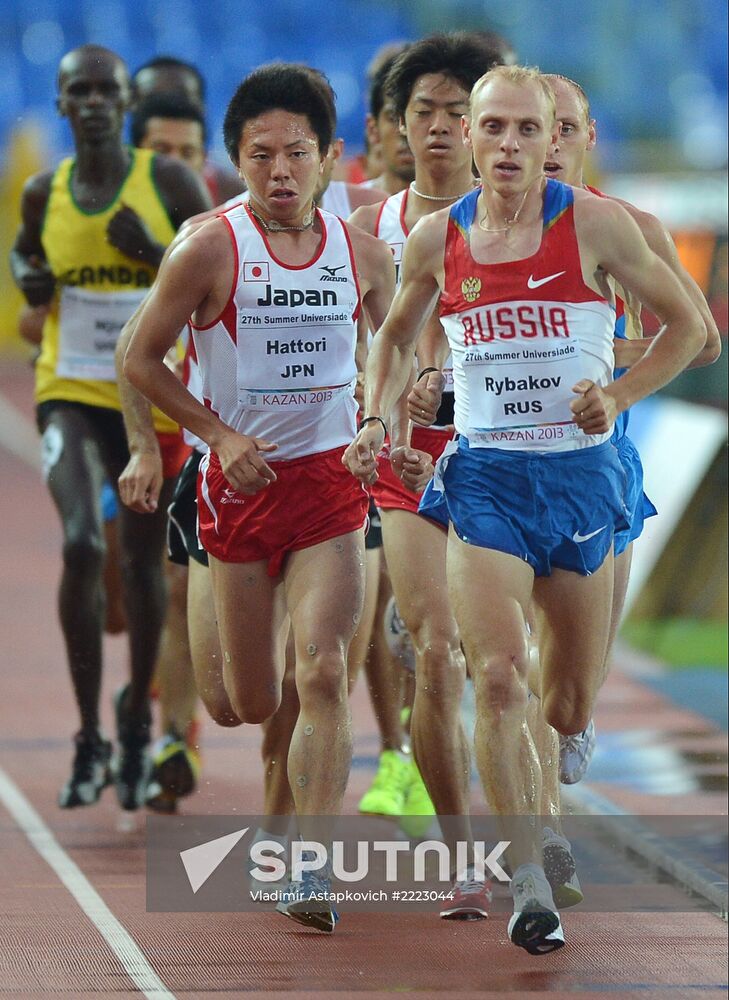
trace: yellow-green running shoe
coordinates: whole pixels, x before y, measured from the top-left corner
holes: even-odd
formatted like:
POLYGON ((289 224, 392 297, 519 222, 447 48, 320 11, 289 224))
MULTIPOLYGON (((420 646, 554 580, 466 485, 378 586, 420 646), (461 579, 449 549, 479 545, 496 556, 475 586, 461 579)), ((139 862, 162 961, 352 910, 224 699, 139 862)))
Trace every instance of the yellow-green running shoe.
POLYGON ((385 750, 380 755, 378 769, 372 784, 359 803, 359 812, 365 814, 401 817, 405 802, 405 793, 410 781, 410 762, 404 759, 396 750, 385 750))
POLYGON ((435 815, 435 809, 415 761, 411 760, 409 764, 409 780, 407 786, 404 805, 400 821, 400 826, 404 833, 412 837, 423 837, 430 827, 435 815))

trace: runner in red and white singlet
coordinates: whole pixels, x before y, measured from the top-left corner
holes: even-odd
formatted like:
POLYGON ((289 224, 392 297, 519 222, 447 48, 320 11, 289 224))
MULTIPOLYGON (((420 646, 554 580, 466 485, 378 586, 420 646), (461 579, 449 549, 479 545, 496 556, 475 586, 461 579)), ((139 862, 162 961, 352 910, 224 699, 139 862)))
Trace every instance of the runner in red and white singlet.
MULTIPOLYGON (((310 71, 294 65, 274 64, 255 71, 237 88, 223 123, 226 147, 250 191, 250 204, 202 225, 172 252, 147 300, 126 354, 125 373, 134 385, 209 445, 210 457, 199 487, 200 536, 208 551, 223 656, 225 685, 234 712, 243 722, 258 723, 270 718, 279 707, 289 618, 293 633, 300 712, 289 750, 287 767, 303 839, 322 840, 321 818, 338 815, 352 760, 345 655, 361 614, 366 493, 356 484, 353 490, 340 456, 354 432, 355 328, 361 300, 373 326, 383 321, 394 287, 394 267, 386 245, 314 208, 314 194, 333 135, 328 102, 310 71), (191 315, 204 400, 202 405, 163 364, 164 354, 191 315)), ((328 897, 327 873, 306 871, 296 889, 278 904, 283 913, 311 927, 332 931, 338 918, 328 897)))

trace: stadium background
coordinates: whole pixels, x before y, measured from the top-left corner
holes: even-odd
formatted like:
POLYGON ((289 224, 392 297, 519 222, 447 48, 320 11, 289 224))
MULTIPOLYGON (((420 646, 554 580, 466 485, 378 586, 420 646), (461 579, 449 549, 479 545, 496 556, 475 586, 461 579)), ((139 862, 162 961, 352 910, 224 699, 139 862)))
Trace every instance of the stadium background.
MULTIPOLYGON (((0 360, 25 352, 15 330, 20 300, 8 274, 7 255, 17 226, 19 198, 25 178, 70 151, 70 133, 54 108, 57 63, 65 51, 86 41, 106 45, 124 56, 132 71, 157 54, 173 55, 197 64, 206 79, 211 157, 225 163, 220 132, 226 103, 236 84, 254 66, 274 59, 303 60, 327 72, 338 95, 340 130, 350 159, 361 153, 366 99, 366 68, 377 48, 387 41, 416 38, 436 29, 493 29, 508 37, 522 62, 578 79, 591 97, 599 138, 591 180, 662 217, 673 233, 683 260, 707 295, 724 339, 727 333, 727 196, 726 3, 722 0, 699 0, 690 5, 677 0, 567 0, 549 5, 537 0, 492 0, 487 4, 458 0, 353 0, 324 3, 281 0, 273 6, 247 0, 218 0, 208 5, 186 0, 36 0, 26 3, 11 0, 0 7, 0 212, 0 360)), ((683 668, 708 667, 724 678, 726 670, 727 523, 725 426, 715 415, 726 411, 727 351, 715 366, 686 373, 663 392, 658 411, 638 425, 647 436, 640 446, 655 450, 658 476, 671 464, 668 488, 681 485, 681 501, 672 514, 667 537, 654 546, 631 603, 625 635, 635 644, 683 668), (691 411, 702 456, 689 470, 675 467, 675 456, 658 447, 671 421, 690 411, 671 410, 675 398, 703 408, 691 411)))

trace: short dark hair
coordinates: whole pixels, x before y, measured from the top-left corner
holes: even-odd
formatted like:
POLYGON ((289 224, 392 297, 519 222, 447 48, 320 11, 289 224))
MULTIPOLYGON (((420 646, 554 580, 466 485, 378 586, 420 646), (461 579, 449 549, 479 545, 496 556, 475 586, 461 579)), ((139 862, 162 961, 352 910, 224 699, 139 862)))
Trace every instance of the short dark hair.
POLYGON ((409 43, 401 43, 398 47, 393 47, 378 63, 370 79, 369 92, 369 110, 374 119, 378 118, 385 104, 385 86, 388 75, 397 58, 408 48, 409 43))
MULTIPOLYGON (((504 62, 504 46, 494 43, 492 35, 483 33, 452 32, 435 34, 410 45, 395 61, 386 79, 385 88, 386 96, 391 99, 399 117, 403 118, 415 84, 422 75, 432 73, 441 74, 454 80, 469 94, 476 81, 493 66, 504 62)), ((501 41, 500 36, 494 36, 501 41)))
POLYGON ((152 94, 137 104, 133 110, 130 121, 130 136, 132 144, 138 147, 144 139, 148 121, 152 118, 159 118, 199 122, 202 129, 203 143, 206 144, 206 129, 204 116, 199 106, 180 94, 160 92, 152 94))
POLYGON ((180 70, 188 73, 196 79, 199 91, 201 102, 204 103, 206 96, 206 86, 204 78, 198 68, 192 64, 177 58, 169 56, 158 56, 138 67, 132 77, 132 84, 143 70, 152 69, 163 69, 180 70))
POLYGON ((289 63, 272 63, 255 70, 240 84, 228 106, 223 123, 223 136, 226 150, 233 163, 239 164, 239 144, 243 128, 247 122, 269 111, 279 109, 292 113, 306 116, 318 141, 320 154, 325 154, 330 147, 333 137, 332 104, 321 82, 321 74, 302 65, 289 63))

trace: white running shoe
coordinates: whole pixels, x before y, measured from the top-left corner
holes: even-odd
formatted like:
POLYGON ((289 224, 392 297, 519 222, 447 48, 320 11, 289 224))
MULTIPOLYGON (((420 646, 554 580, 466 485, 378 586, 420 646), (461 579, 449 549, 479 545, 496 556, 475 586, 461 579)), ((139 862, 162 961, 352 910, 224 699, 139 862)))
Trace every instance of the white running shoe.
POLYGON ((394 596, 392 596, 388 602, 385 610, 383 622, 385 636, 390 654, 399 660, 403 668, 411 672, 415 672, 415 655, 411 637, 399 613, 394 596))
POLYGON ((508 929, 510 940, 516 945, 535 955, 546 954, 564 946, 564 936, 559 916, 554 903, 550 886, 543 870, 537 864, 523 864, 515 871, 511 881, 511 889, 514 902, 514 913, 509 922, 508 929))
POLYGON ((543 827, 543 855, 544 871, 551 888, 555 905, 560 909, 576 905, 581 902, 584 898, 576 871, 576 866, 570 843, 566 838, 549 827, 543 827))
POLYGON ((580 733, 568 736, 559 735, 559 756, 560 782, 569 785, 578 783, 584 776, 587 771, 593 755, 596 743, 596 732, 594 722, 591 718, 587 727, 580 733))

